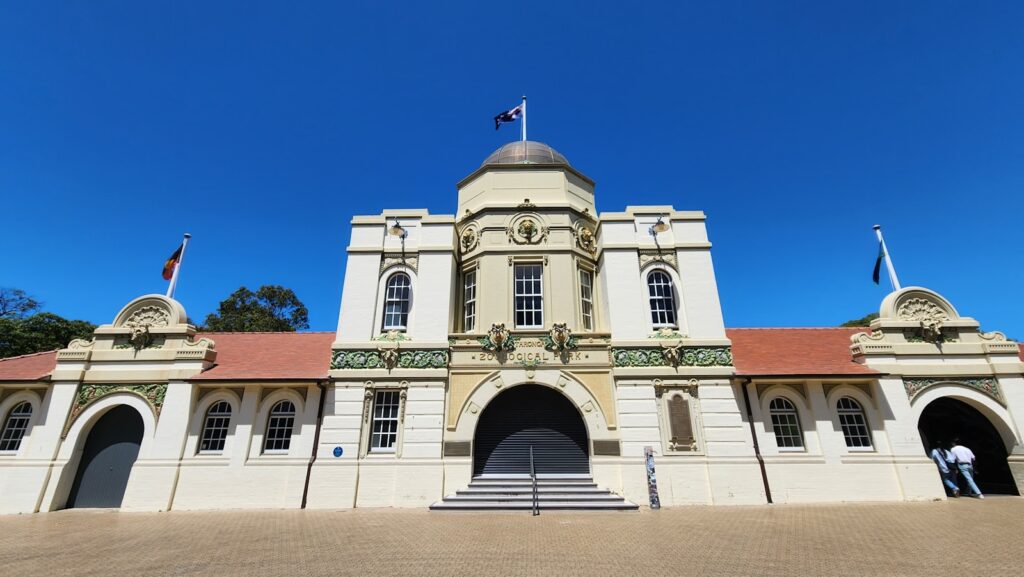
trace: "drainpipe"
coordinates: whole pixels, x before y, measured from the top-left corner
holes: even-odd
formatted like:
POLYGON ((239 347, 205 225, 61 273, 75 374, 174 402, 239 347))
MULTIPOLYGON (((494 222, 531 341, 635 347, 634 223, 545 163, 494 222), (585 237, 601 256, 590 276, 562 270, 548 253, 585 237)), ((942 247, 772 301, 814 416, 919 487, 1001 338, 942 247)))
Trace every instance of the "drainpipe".
POLYGON ((760 451, 754 422, 752 412, 747 385, 751 383, 751 378, 742 379, 741 383, 748 422, 750 427, 755 455, 759 465, 765 491, 767 503, 772 504, 773 502, 767 474, 763 458, 760 451))
POLYGON ((312 468, 316 460, 323 417, 327 389, 326 385, 328 381, 321 380, 316 383, 317 388, 320 389, 320 397, 312 450, 310 459, 307 468, 302 498, 300 508, 305 509, 307 504, 307 500, 312 468))

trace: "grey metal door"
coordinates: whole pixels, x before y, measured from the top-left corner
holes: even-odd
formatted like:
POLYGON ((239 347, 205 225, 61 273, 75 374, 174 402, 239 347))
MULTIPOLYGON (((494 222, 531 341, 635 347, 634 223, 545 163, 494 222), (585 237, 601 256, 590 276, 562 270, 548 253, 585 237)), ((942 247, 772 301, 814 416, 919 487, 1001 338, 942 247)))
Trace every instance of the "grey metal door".
POLYGON ((97 421, 88 435, 67 503, 67 508, 120 508, 132 467, 137 458, 144 430, 142 418, 133 407, 122 405, 110 410, 97 421))
POLYGON ((565 397, 555 390, 539 385, 520 385, 499 394, 480 415, 474 442, 474 475, 511 475, 530 474, 530 447, 533 447, 537 473, 553 475, 576 474, 590 474, 588 440, 585 425, 576 407, 565 397))

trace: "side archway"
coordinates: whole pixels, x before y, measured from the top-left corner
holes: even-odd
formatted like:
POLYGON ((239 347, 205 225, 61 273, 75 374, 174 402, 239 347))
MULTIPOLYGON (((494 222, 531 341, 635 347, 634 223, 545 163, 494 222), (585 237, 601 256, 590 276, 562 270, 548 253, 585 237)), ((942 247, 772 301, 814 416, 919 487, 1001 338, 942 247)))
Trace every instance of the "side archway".
POLYGON ((145 430, 143 418, 135 408, 122 404, 109 409, 95 421, 88 433, 67 501, 67 508, 117 508, 121 506, 133 465, 138 457, 145 430))
POLYGON ((918 422, 918 428, 926 452, 930 451, 935 443, 946 444, 957 438, 977 456, 975 481, 983 493, 1019 495, 1019 491, 1009 465, 1007 444, 1004 435, 993 421, 970 401, 950 396, 943 396, 933 399, 922 408, 918 422))

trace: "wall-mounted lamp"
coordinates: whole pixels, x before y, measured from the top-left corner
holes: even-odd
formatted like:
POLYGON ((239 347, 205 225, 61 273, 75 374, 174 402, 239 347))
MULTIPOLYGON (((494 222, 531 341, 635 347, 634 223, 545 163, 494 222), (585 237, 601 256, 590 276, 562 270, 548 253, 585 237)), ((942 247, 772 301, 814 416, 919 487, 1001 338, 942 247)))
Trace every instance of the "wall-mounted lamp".
POLYGON ((662 217, 660 215, 657 221, 649 228, 649 232, 652 237, 656 237, 658 233, 666 232, 670 229, 669 224, 664 222, 662 217))
POLYGON ((392 236, 396 236, 404 241, 408 234, 408 232, 405 228, 401 226, 398 220, 396 218, 395 224, 388 229, 388 234, 392 236))

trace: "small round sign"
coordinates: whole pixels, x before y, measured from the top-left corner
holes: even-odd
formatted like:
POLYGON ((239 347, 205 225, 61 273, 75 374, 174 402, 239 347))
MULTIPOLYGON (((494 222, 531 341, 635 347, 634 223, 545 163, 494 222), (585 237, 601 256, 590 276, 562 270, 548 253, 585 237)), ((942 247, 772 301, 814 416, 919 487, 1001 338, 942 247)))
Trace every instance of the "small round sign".
POLYGON ((337 446, 333 449, 333 453, 334 457, 341 457, 343 454, 343 450, 341 446, 337 446))

